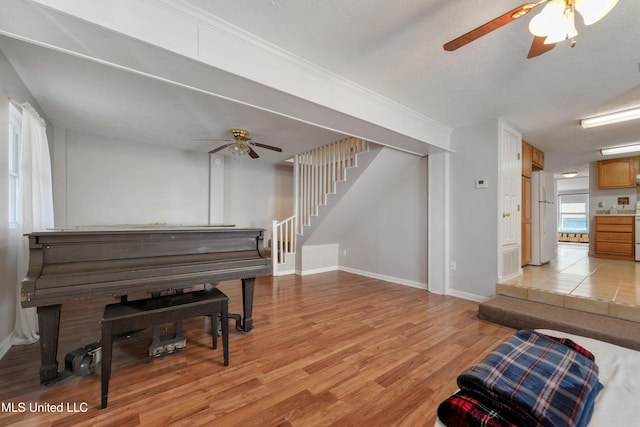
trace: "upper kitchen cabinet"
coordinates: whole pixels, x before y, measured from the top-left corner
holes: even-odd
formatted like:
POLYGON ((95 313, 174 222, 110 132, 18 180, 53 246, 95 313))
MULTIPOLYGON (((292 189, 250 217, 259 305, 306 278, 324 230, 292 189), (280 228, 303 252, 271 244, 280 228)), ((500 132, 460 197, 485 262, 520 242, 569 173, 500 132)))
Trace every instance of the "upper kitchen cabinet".
POLYGON ((544 170, 544 153, 535 147, 531 145, 525 141, 522 141, 522 176, 531 177, 532 171, 540 170, 544 170))
POLYGON ((623 158, 597 161, 597 183, 598 189, 631 188, 636 187, 636 176, 638 157, 629 157, 623 158))
POLYGON ((532 170, 532 163, 533 147, 526 142, 524 140, 522 143, 522 176, 526 177, 531 178, 532 170))
POLYGON ((544 168, 544 152, 541 151, 534 147, 532 147, 532 162, 533 170, 543 170, 544 168))

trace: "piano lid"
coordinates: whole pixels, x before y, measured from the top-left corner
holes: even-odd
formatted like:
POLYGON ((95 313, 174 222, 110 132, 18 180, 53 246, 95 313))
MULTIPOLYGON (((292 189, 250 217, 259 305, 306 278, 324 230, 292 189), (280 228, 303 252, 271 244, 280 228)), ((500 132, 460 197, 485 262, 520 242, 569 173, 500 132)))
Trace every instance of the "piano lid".
POLYGON ((142 230, 166 229, 170 230, 201 229, 232 228, 237 226, 230 224, 175 224, 163 222, 151 222, 153 223, 141 224, 126 224, 104 225, 89 225, 67 226, 55 227, 47 229, 47 231, 93 231, 142 230))
POLYGON ((271 269, 271 260, 264 249, 264 229, 206 226, 192 227, 147 226, 129 228, 111 227, 107 228, 87 227, 35 232, 28 234, 30 253, 28 274, 22 282, 22 307, 58 304, 70 300, 109 295, 122 295, 137 291, 159 292, 169 289, 179 289, 198 284, 249 278, 269 274, 271 269))

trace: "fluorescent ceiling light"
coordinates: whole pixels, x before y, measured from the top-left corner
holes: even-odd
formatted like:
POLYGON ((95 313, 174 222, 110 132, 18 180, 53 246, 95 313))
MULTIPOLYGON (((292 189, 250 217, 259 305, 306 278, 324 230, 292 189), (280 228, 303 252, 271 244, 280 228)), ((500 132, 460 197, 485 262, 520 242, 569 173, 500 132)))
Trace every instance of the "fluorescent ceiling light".
POLYGON ((576 176, 577 176, 577 172, 566 172, 561 175, 566 178, 572 178, 576 176))
POLYGON ((640 151, 640 143, 636 144, 628 145, 624 146, 610 147, 604 148, 600 150, 602 155, 606 156, 611 155, 627 153, 640 151))
POLYGON ((593 117, 580 120, 580 125, 584 128, 588 128, 605 125, 638 119, 640 118, 640 107, 632 109, 593 117))

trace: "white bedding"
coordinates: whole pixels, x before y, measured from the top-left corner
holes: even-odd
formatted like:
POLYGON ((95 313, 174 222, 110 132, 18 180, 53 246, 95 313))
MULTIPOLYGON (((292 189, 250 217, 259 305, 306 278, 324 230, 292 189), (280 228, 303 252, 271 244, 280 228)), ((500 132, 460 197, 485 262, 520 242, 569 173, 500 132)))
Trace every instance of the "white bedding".
MULTIPOLYGON (((594 412, 588 427, 634 426, 640 424, 640 352, 585 337, 564 333, 559 331, 539 329, 538 331, 552 336, 571 339, 593 353, 599 369, 599 378, 604 387, 597 397, 594 412)), ((436 419, 436 427, 444 427, 443 423, 436 419)))

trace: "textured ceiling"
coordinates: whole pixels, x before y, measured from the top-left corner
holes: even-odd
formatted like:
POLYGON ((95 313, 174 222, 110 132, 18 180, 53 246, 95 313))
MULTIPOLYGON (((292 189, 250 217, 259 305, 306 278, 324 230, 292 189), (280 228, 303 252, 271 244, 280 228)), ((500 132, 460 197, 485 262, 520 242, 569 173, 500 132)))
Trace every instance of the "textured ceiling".
POLYGON ((382 0, 350 1, 277 0, 273 1, 237 0, 231 1, 187 0, 193 4, 237 26, 453 128, 503 117, 523 132, 524 138, 547 153, 548 166, 562 172, 564 167, 576 168, 597 158, 600 146, 620 144, 640 139, 640 122, 586 131, 579 128, 576 123, 583 116, 640 105, 639 40, 640 1, 621 0, 603 20, 586 28, 578 17, 576 24, 579 32, 574 49, 565 42, 538 58, 525 59, 533 37, 528 31, 528 23, 535 12, 453 52, 446 52, 441 48, 444 43, 522 4, 523 0, 402 0, 391 2, 382 0))
MULTIPOLYGON (((585 131, 577 126, 578 119, 588 115, 640 105, 639 41, 640 0, 621 0, 608 16, 589 28, 577 22, 579 34, 574 49, 565 42, 538 58, 525 59, 532 39, 527 27, 531 14, 453 52, 443 51, 442 44, 523 3, 519 0, 400 0, 393 2, 378 0, 175 0, 199 9, 202 15, 211 14, 228 22, 230 27, 247 32, 454 129, 501 117, 522 131, 524 138, 545 152, 548 168, 555 173, 570 169, 586 170, 586 163, 600 158, 598 148, 640 140, 640 121, 585 131)), ((340 132, 312 127, 266 111, 170 87, 156 81, 91 64, 14 40, 0 39, 2 49, 56 125, 76 126, 83 113, 70 105, 83 106, 86 123, 96 128, 99 124, 90 122, 88 115, 101 115, 121 138, 131 137, 205 152, 210 145, 192 141, 203 136, 222 137, 229 126, 248 126, 262 143, 284 146, 286 152, 340 137, 340 132), (75 93, 62 105, 57 90, 75 93), (167 110, 181 107, 171 123, 166 122, 167 110), (90 98, 92 103, 82 102, 80 98, 90 98)), ((246 67, 261 67, 253 57, 246 57, 246 67)), ((265 155, 267 161, 282 161, 281 157, 265 155)), ((74 34, 81 44, 83 34, 74 34)))

